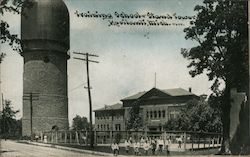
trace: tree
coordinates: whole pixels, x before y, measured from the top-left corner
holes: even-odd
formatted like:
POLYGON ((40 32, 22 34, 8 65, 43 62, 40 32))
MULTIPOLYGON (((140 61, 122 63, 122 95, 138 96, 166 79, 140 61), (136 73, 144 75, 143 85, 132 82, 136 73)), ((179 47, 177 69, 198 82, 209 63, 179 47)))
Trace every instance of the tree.
MULTIPOLYGON (((21 41, 17 34, 12 34, 9 29, 10 25, 5 21, 1 19, 0 24, 0 42, 1 44, 6 43, 10 45, 13 50, 19 53, 23 52, 22 51, 21 46, 21 41)), ((0 3, 0 16, 4 16, 7 12, 15 14, 21 14, 21 8, 24 7, 31 7, 32 5, 31 1, 29 0, 1 0, 0 3)), ((5 55, 5 53, 4 52, 0 52, 0 63, 5 55)))
POLYGON ((220 133, 222 130, 222 122, 221 124, 219 113, 217 112, 211 107, 210 106, 207 101, 203 100, 194 100, 196 99, 189 101, 186 105, 186 106, 181 109, 179 114, 176 118, 172 119, 169 120, 165 126, 166 130, 184 131, 205 132, 215 132, 220 133))
POLYGON ((248 46, 247 1, 245 0, 204 0, 203 5, 198 5, 193 9, 198 12, 195 21, 191 21, 189 27, 183 30, 186 34, 185 38, 196 42, 198 46, 195 46, 190 49, 182 49, 181 52, 184 58, 190 60, 190 64, 188 66, 190 75, 194 77, 203 73, 206 73, 210 81, 213 81, 211 88, 213 92, 212 96, 217 97, 216 101, 222 105, 218 106, 222 111, 223 133, 224 140, 223 143, 222 151, 229 151, 229 129, 230 119, 229 115, 230 111, 230 88, 236 88, 244 91, 248 91, 248 46), (226 86, 222 89, 219 88, 223 82, 226 86))
POLYGON ((87 120, 87 118, 83 116, 84 117, 82 117, 78 115, 77 115, 73 118, 73 122, 72 126, 73 130, 89 130, 90 126, 90 124, 87 120))
POLYGON ((140 110, 141 111, 140 107, 139 102, 135 102, 134 104, 133 102, 133 105, 129 112, 129 119, 127 121, 126 126, 127 130, 134 130, 138 131, 138 130, 143 128, 142 112, 141 114, 140 110))
POLYGON ((3 110, 2 112, 1 110, 1 116, 0 123, 4 125, 1 125, 1 135, 4 135, 6 139, 6 137, 7 135, 12 136, 14 135, 14 137, 17 131, 20 135, 21 128, 20 124, 20 120, 16 120, 16 114, 20 111, 18 110, 14 111, 10 100, 5 100, 4 105, 5 106, 3 110))

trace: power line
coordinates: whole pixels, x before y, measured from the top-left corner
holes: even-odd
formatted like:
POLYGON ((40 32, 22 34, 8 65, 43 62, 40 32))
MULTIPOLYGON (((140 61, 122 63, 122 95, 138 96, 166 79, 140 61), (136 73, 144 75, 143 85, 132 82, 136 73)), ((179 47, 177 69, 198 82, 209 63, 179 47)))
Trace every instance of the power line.
POLYGON ((94 145, 94 138, 93 134, 92 117, 92 105, 91 94, 90 89, 91 89, 90 85, 89 72, 89 62, 98 63, 100 62, 94 60, 90 60, 89 57, 99 57, 98 55, 86 53, 74 52, 72 53, 85 56, 85 58, 75 57, 72 58, 79 60, 84 61, 86 62, 87 78, 87 87, 84 87, 88 89, 89 103, 89 111, 90 127, 90 145, 93 149, 94 145))

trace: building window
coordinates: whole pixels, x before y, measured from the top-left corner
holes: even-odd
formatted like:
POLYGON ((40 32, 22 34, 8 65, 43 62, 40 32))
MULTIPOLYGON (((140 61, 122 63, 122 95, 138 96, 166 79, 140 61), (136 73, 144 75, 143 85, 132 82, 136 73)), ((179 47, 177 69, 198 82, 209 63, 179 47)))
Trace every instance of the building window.
POLYGON ((121 129, 121 125, 120 124, 116 124, 115 127, 116 131, 120 131, 121 129))
POLYGON ((150 118, 153 118, 153 113, 154 112, 150 111, 150 118))
POLYGON ((99 131, 100 126, 98 124, 97 127, 99 131))
POLYGON ((163 110, 162 113, 162 117, 165 118, 165 110, 163 110))
POLYGON ((149 118, 149 112, 147 110, 146 115, 146 117, 149 118))
POLYGON ((158 111, 158 117, 161 118, 161 111, 158 111))
POLYGON ((104 123, 104 132, 106 129, 106 125, 104 123))
POLYGON ((107 124, 107 130, 111 129, 109 128, 109 124, 107 124))
POLYGON ((157 111, 154 111, 154 118, 157 118, 157 111))

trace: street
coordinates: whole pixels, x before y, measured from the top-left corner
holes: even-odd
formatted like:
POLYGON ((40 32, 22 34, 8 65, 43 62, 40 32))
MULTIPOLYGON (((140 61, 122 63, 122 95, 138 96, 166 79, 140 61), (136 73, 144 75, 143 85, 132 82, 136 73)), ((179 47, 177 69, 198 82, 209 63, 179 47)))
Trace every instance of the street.
POLYGON ((54 148, 45 147, 30 145, 28 144, 18 143, 14 141, 6 140, 8 141, 1 140, 0 143, 0 157, 72 157, 89 156, 93 156, 93 155, 75 152, 72 151, 62 150, 54 148))

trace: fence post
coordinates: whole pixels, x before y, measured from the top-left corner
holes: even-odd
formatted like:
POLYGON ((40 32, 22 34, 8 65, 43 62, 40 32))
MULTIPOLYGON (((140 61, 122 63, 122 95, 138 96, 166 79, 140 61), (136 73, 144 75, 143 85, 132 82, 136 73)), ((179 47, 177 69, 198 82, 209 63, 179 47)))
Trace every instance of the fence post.
POLYGON ((67 132, 65 131, 64 143, 67 143, 67 132))
POLYGON ((72 132, 70 130, 70 142, 68 143, 72 143, 72 132))
POLYGON ((200 134, 198 134, 198 150, 200 147, 200 134))
POLYGON ((211 140, 211 136, 209 136, 209 143, 208 148, 210 148, 211 140))
POLYGON ((184 150, 186 150, 186 146, 187 138, 186 132, 184 132, 184 150))
POLYGON ((63 132, 61 132, 60 141, 60 143, 63 143, 63 132))
POLYGON ((80 145, 79 140, 78 132, 76 130, 75 132, 75 136, 76 142, 79 146, 80 145))
POLYGON ((56 130, 55 135, 56 135, 55 139, 55 143, 58 143, 58 132, 56 130))
POLYGON ((110 144, 112 144, 113 139, 112 134, 113 134, 111 130, 110 133, 110 144))
POLYGON ((202 148, 205 148, 206 141, 206 137, 204 135, 203 141, 204 147, 202 148))
POLYGON ((55 142, 54 141, 53 136, 53 132, 51 132, 51 143, 55 142))
POLYGON ((43 133, 42 131, 40 137, 41 135, 41 142, 43 142, 43 133))
POLYGON ((218 135, 217 142, 217 148, 219 145, 219 137, 218 135))
MULTIPOLYGON (((97 145, 97 131, 95 129, 94 134, 94 144, 97 145)), ((106 132, 105 135, 103 136, 106 136, 106 132)))
POLYGON ((213 135, 212 141, 212 145, 213 149, 215 147, 214 143, 215 145, 215 140, 213 135))
POLYGON ((89 141, 88 135, 88 131, 86 129, 86 140, 85 145, 88 145, 88 139, 89 141))
POLYGON ((193 138, 194 138, 192 135, 191 140, 192 144, 191 145, 191 149, 193 152, 194 147, 193 146, 194 142, 193 138))

